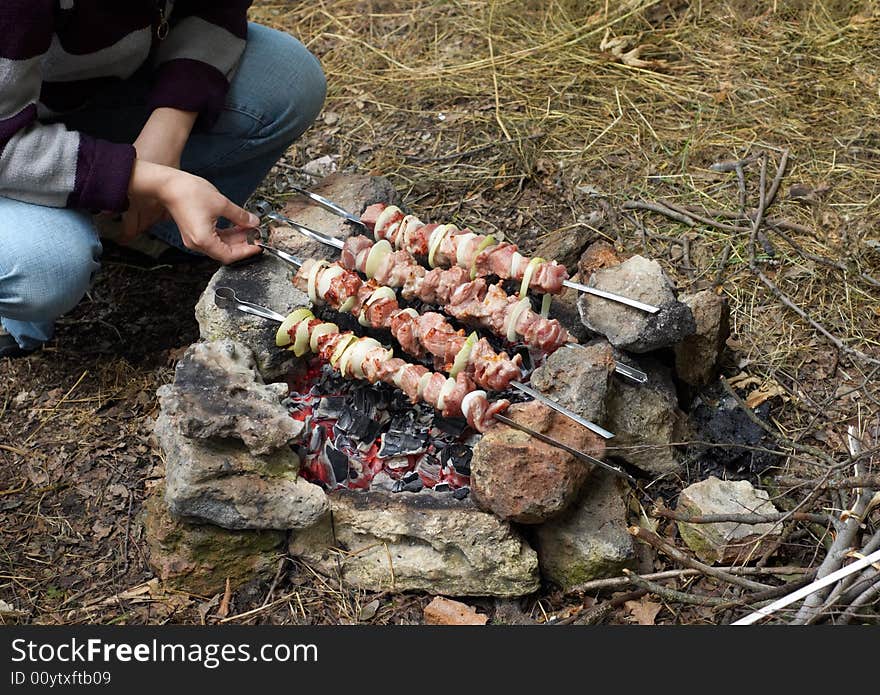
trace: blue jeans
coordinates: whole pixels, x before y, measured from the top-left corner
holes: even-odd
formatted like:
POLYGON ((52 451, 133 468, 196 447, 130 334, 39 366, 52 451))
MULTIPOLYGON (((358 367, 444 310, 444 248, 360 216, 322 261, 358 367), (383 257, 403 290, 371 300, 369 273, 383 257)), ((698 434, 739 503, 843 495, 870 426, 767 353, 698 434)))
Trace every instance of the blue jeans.
MULTIPOLYGON (((324 100, 327 85, 319 63, 303 44, 287 34, 250 23, 247 45, 227 97, 224 110, 210 131, 193 131, 182 154, 181 168, 210 180, 224 195, 242 206, 290 144, 316 119, 324 100)), ((84 296, 98 267, 102 249, 91 215, 79 211, 46 207, 0 197, 0 322, 23 349, 38 347, 52 337, 55 319, 73 308, 84 296)), ((146 106, 148 83, 133 78, 87 107, 61 119, 69 128, 117 142, 133 142, 149 115, 146 106)), ((155 225, 149 233, 183 249, 178 229, 172 221, 155 225)))

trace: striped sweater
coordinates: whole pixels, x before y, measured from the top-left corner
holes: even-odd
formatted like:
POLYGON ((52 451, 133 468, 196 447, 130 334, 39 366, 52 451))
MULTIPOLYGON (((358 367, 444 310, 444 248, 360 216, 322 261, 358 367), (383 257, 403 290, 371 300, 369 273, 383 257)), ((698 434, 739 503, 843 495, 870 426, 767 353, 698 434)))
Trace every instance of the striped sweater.
POLYGON ((128 207, 127 191, 135 156, 133 145, 114 143, 69 130, 51 119, 88 103, 93 95, 143 70, 153 77, 148 108, 172 107, 199 113, 201 123, 211 124, 219 114, 246 41, 248 0, 0 0, 0 196, 49 206, 120 212, 128 207))

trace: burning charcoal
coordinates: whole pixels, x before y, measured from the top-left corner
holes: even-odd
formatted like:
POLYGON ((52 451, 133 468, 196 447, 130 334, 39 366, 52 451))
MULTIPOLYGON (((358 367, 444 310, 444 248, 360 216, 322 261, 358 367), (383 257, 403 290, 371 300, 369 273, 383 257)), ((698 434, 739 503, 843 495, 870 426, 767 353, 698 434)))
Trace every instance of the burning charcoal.
POLYGON ((467 427, 467 421, 463 418, 443 417, 438 415, 434 419, 433 424, 439 430, 456 438, 460 436, 467 427))
POLYGON ((424 456, 419 462, 416 468, 416 472, 423 481, 432 485, 436 484, 440 480, 441 470, 441 465, 435 456, 424 456))
POLYGON ((351 407, 360 413, 370 418, 375 418, 380 400, 380 395, 377 390, 371 386, 356 389, 352 394, 351 407))
POLYGON ((412 471, 405 474, 400 480, 404 483, 409 483, 419 479, 418 472, 412 471))
POLYGON ((393 457, 385 460, 385 465, 389 470, 394 471, 404 470, 410 467, 410 460, 405 456, 398 457, 393 457))
POLYGON ((308 446, 308 451, 312 453, 317 452, 321 447, 325 437, 326 431, 324 427, 319 425, 313 428, 310 434, 308 446))
POLYGON ((383 458, 388 457, 414 455, 419 454, 425 451, 427 447, 427 436, 423 437, 414 434, 403 432, 390 432, 381 435, 381 445, 377 455, 383 458))
POLYGON ((343 396, 327 396, 320 399, 317 406, 314 411, 314 416, 319 419, 338 419, 346 407, 346 398, 343 396))
POLYGON ((381 431, 381 424, 370 418, 359 413, 352 409, 346 409, 341 414, 334 428, 352 437, 359 442, 372 444, 379 435, 381 431))
POLYGON ((420 492, 424 487, 424 485, 420 478, 410 482, 403 485, 402 491, 411 492, 420 492))
POLYGON ((379 471, 373 478, 370 484, 370 490, 376 490, 395 491, 394 488, 397 483, 401 483, 401 490, 403 485, 402 481, 394 481, 389 475, 383 471, 379 471))
POLYGON ((391 491, 395 493, 402 492, 406 483, 402 479, 394 481, 391 491))
POLYGON ((463 500, 468 496, 470 492, 470 488, 465 486, 457 489, 453 491, 452 495, 454 499, 459 500, 463 500))
POLYGON ((347 480, 351 477, 350 472, 349 456, 335 447, 329 439, 323 449, 324 457, 331 467, 336 480, 341 482, 347 480))
POLYGON ((470 465, 473 454, 471 447, 464 444, 449 444, 440 453, 440 461, 443 466, 451 465, 458 474, 468 476, 472 473, 470 465))
POLYGON ((448 492, 451 490, 451 486, 445 482, 439 482, 431 489, 435 492, 448 492))

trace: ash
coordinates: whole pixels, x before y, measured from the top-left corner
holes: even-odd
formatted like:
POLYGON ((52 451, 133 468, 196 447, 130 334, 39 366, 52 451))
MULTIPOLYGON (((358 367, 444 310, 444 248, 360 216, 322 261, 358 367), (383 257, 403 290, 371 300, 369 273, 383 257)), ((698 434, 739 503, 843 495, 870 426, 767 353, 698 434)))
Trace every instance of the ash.
POLYGON ((311 362, 306 370, 290 379, 290 396, 283 402, 293 418, 305 424, 304 435, 297 452, 302 462, 301 473, 306 479, 329 490, 341 487, 360 490, 379 489, 393 492, 430 490, 449 493, 460 499, 468 495, 472 447, 480 437, 468 428, 464 418, 445 418, 424 403, 411 404, 401 392, 385 384, 372 385, 341 378, 329 365, 311 362))

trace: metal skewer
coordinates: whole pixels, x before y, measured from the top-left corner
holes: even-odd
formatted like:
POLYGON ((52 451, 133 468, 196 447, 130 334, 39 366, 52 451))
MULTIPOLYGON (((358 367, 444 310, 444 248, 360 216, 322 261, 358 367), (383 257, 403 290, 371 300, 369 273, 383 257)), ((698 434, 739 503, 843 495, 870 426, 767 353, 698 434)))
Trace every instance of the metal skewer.
MULTIPOLYGON (((632 307, 651 314, 659 312, 659 307, 645 303, 603 290, 568 280, 564 280, 563 285, 570 288, 632 307)), ((342 240, 322 233, 309 228, 296 222, 287 216, 274 212, 270 212, 265 215, 274 221, 288 224, 304 235, 315 240, 341 250, 345 244, 342 240)), ((345 212, 344 217, 350 220, 353 216, 345 212)), ((361 222, 362 227, 367 228, 361 222)))
MULTIPOLYGON (((216 287, 214 292, 215 304, 220 307, 232 307, 243 312, 280 323, 284 321, 285 317, 270 309, 238 298, 234 290, 228 286, 216 287)), ((538 433, 497 413, 494 417, 499 421, 526 432, 544 442, 566 451, 581 459, 606 467, 620 475, 632 480, 626 473, 544 434, 538 433)), ((527 389, 526 393, 536 394, 539 399, 546 404, 594 431, 600 430, 599 435, 609 438, 615 436, 576 414, 535 391, 517 382, 513 382, 514 386, 527 389), (600 435, 604 431, 607 435, 600 435)))
POLYGON ((508 426, 526 433, 538 440, 566 451, 579 459, 599 466, 606 470, 635 484, 635 479, 624 471, 618 468, 578 450, 517 422, 501 414, 494 414, 495 419, 508 426))
POLYGON ((513 381, 510 385, 520 391, 528 395, 585 427, 602 437, 606 439, 614 438, 614 434, 565 407, 543 394, 520 382, 513 381))
POLYGON ((298 193, 308 198, 321 207, 341 217, 363 229, 367 230, 366 226, 359 218, 345 210, 345 209, 320 195, 314 193, 296 185, 291 184, 290 187, 298 193))

